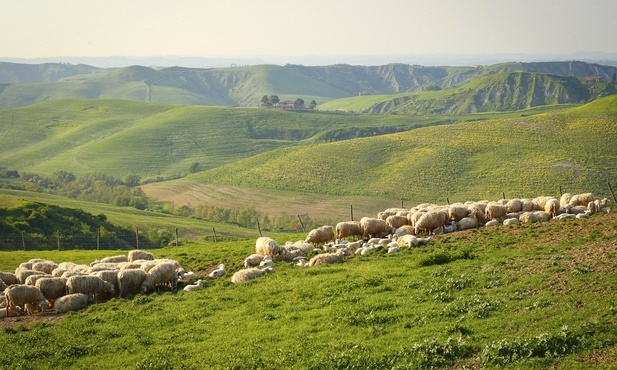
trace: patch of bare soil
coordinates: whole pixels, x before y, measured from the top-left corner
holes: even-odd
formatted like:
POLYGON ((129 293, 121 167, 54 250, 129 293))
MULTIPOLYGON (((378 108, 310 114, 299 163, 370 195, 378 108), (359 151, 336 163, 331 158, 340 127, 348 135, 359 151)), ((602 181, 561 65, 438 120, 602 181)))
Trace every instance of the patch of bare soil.
POLYGON ((18 314, 14 316, 13 315, 4 318, 0 318, 0 330, 3 330, 7 328, 16 328, 22 326, 28 328, 35 323, 54 323, 62 319, 63 315, 54 313, 52 309, 43 313, 35 313, 31 315, 24 315, 18 314))

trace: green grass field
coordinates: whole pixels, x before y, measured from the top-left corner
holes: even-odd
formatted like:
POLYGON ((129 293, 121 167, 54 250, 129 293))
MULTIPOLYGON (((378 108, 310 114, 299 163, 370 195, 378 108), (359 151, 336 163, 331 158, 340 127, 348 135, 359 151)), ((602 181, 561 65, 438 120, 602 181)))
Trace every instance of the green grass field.
MULTIPOLYGON (((240 285, 230 283, 231 274, 239 269, 243 258, 254 251, 254 240, 159 249, 154 255, 176 259, 188 269, 204 274, 217 264, 226 263, 227 276, 209 281, 201 291, 139 295, 92 305, 87 310, 58 317, 50 312, 25 322, 12 318, 2 320, 0 361, 14 369, 49 368, 214 369, 342 369, 495 368, 520 369, 614 369, 617 362, 617 278, 614 261, 617 256, 617 219, 614 213, 582 220, 476 230, 435 237, 429 245, 389 255, 383 251, 365 256, 351 256, 342 264, 305 268, 277 261, 274 273, 240 285)), ((105 256, 100 252, 0 252, 0 270, 12 270, 18 263, 33 257, 86 262, 105 256)), ((304 237, 298 234, 277 237, 279 243, 304 237)), ((110 250, 108 256, 125 252, 110 250)))

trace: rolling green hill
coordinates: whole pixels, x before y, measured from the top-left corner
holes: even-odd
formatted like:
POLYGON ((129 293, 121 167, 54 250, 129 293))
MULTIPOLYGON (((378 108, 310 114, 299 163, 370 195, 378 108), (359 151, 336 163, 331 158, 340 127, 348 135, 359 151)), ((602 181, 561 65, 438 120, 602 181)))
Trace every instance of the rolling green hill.
POLYGON ((61 170, 80 175, 96 171, 122 178, 130 174, 140 175, 143 179, 158 177, 176 177, 187 173, 190 165, 198 161, 201 169, 210 169, 277 148, 396 132, 444 121, 443 117, 411 117, 391 115, 376 116, 321 113, 312 111, 294 112, 267 109, 191 106, 146 103, 126 100, 52 100, 25 107, 0 111, 0 162, 3 167, 49 175, 61 170))
POLYGON ((601 194, 607 194, 606 182, 617 180, 617 119, 615 113, 616 97, 608 97, 582 107, 564 112, 427 127, 401 133, 334 143, 290 148, 281 148, 192 176, 205 182, 265 189, 295 190, 309 193, 375 195, 411 200, 415 202, 433 201, 443 203, 447 197, 454 201, 500 198, 503 191, 510 197, 534 197, 541 194, 558 195, 559 186, 570 192, 592 191, 601 194))
MULTIPOLYGON (((138 100, 149 102, 197 105, 218 105, 254 107, 258 106, 263 96, 278 95, 281 100, 294 100, 301 97, 307 103, 313 100, 319 105, 336 99, 361 95, 394 94, 421 91, 424 87, 435 86, 445 90, 458 87, 476 78, 505 73, 535 73, 577 78, 597 76, 608 82, 613 78, 617 68, 580 62, 548 62, 544 63, 509 63, 483 67, 429 67, 400 64, 391 64, 380 66, 356 66, 346 65, 316 66, 288 65, 284 66, 268 65, 205 69, 176 67, 166 68, 155 68, 136 66, 107 70, 81 65, 56 64, 24 65, 12 63, 0 63, 0 109, 13 108, 53 99, 70 98, 105 98, 138 100)), ((550 94, 554 91, 539 91, 535 93, 550 94)))

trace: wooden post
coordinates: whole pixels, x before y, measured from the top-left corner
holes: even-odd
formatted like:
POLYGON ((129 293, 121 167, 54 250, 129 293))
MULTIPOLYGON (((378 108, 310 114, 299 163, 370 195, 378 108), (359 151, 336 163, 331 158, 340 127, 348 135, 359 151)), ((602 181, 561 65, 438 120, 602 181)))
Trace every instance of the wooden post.
POLYGON ((96 243, 96 249, 99 250, 100 248, 100 226, 97 230, 96 243))
POLYGON ((22 230, 21 234, 22 240, 22 247, 24 251, 26 250, 25 241, 25 231, 22 230))
POLYGON ((617 199, 610 183, 610 182, 611 181, 607 182, 610 192, 615 203, 617 206, 617 199))
POLYGON ((354 219, 353 214, 353 205, 350 205, 350 207, 351 221, 355 220, 354 219))
POLYGON ((139 231, 138 226, 135 226, 136 243, 136 249, 139 249, 139 231))
POLYGON ((401 208, 404 208, 404 200, 401 200, 401 208))
POLYGON ((448 205, 450 205, 449 197, 447 197, 446 200, 448 205))
POLYGON ((60 251, 61 241, 61 234, 59 230, 57 232, 57 245, 58 251, 60 251))
MULTIPOLYGON (((176 247, 179 246, 179 231, 177 226, 175 229, 175 230, 176 247)), ((213 229, 214 231, 214 228, 213 229)))
POLYGON ((303 232, 305 232, 305 226, 304 226, 302 221, 300 215, 297 215, 299 221, 302 228, 303 232))
POLYGON ((257 222, 258 230, 260 237, 261 237, 263 236, 261 230, 259 221, 257 222))
POLYGON ((506 200, 504 199, 506 199, 505 192, 502 192, 502 199, 506 200))
POLYGON ((213 233, 214 241, 216 244, 217 240, 216 231, 214 227, 213 228, 213 233))
POLYGON ((563 196, 562 188, 561 184, 559 187, 559 191, 560 197, 563 196))

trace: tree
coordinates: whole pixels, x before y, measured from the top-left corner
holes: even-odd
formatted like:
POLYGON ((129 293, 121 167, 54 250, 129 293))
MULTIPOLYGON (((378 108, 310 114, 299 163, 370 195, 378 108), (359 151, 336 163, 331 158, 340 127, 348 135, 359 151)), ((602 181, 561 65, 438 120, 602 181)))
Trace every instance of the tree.
POLYGON ((309 104, 309 108, 311 109, 315 109, 315 108, 317 105, 316 101, 314 100, 312 100, 309 104))
POLYGON ((304 104, 305 104, 304 100, 300 98, 299 98, 295 100, 294 104, 294 108, 300 108, 298 109, 304 108, 304 104))
POLYGON ((189 170, 190 173, 195 173, 200 171, 200 163, 198 162, 194 162, 190 165, 189 170))
POLYGON ((268 99, 268 95, 264 95, 261 99, 261 105, 264 106, 268 107, 273 104, 270 104, 270 100, 268 99))
POLYGON ((617 72, 613 72, 612 79, 612 83, 615 84, 617 83, 617 72))
POLYGON ((269 99, 270 103, 271 104, 275 106, 281 101, 277 95, 271 95, 269 99))
POLYGON ((140 176, 138 175, 127 175, 124 182, 125 182, 125 185, 129 187, 134 187, 139 185, 141 180, 140 176))

